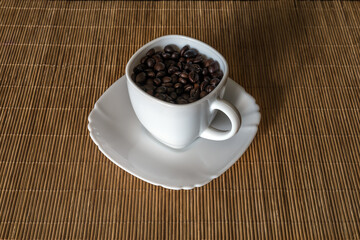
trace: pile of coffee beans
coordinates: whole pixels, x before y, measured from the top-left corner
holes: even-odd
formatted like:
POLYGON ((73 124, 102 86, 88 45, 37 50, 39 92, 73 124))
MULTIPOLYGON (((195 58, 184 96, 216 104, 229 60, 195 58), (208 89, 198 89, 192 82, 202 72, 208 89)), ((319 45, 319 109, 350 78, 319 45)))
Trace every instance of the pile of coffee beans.
POLYGON ((218 62, 199 54, 197 50, 191 48, 187 45, 183 47, 179 52, 174 45, 166 45, 163 51, 156 51, 151 48, 141 60, 140 64, 133 69, 132 79, 140 88, 149 94, 161 100, 172 103, 181 104, 185 104, 194 102, 204 97, 216 88, 223 76, 223 73, 218 62))

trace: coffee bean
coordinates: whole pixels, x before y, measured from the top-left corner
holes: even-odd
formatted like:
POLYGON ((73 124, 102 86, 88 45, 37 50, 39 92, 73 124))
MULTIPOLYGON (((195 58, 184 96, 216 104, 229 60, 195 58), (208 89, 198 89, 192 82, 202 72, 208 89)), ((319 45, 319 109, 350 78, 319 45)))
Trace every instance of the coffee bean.
POLYGON ((154 85, 154 80, 150 78, 146 80, 146 85, 154 85))
POLYGON ((148 58, 147 56, 143 56, 145 57, 141 58, 140 62, 143 64, 145 63, 148 58))
POLYGON ((133 70, 131 77, 139 88, 151 95, 157 98, 170 103, 184 104, 194 102, 206 96, 218 86, 224 74, 220 68, 220 64, 216 61, 212 59, 208 59, 203 55, 198 53, 197 49, 192 49, 188 46, 184 46, 179 52, 174 45, 168 45, 161 51, 155 51, 155 49, 151 49, 140 59, 139 63, 133 70))
POLYGON ((199 80, 199 75, 195 72, 193 71, 189 73, 189 80, 193 83, 200 81, 199 80))
POLYGON ((146 56, 150 57, 155 54, 155 49, 153 48, 149 50, 146 54, 146 56))
POLYGON ((157 75, 154 74, 156 73, 152 71, 148 72, 147 71, 147 76, 153 78, 157 75))
POLYGON ((162 78, 162 82, 164 83, 168 83, 172 81, 172 78, 168 76, 166 76, 162 78))
POLYGON ((188 58, 192 58, 197 56, 198 53, 197 50, 193 49, 190 49, 186 51, 183 56, 188 58))
POLYGON ((183 78, 180 77, 178 80, 180 83, 185 84, 187 83, 187 80, 183 78))
POLYGON ((147 91, 145 92, 151 95, 155 94, 153 93, 155 92, 151 89, 149 89, 144 91, 147 91))
POLYGON ((216 62, 213 62, 210 66, 209 64, 208 70, 210 74, 211 74, 219 70, 220 68, 219 63, 215 61, 216 62))
POLYGON ((207 68, 203 68, 202 71, 202 75, 205 76, 209 74, 207 73, 209 73, 207 68))
POLYGON ((163 83, 162 86, 169 87, 173 87, 173 83, 169 82, 170 83, 163 83))
POLYGON ((205 80, 200 84, 200 88, 202 92, 203 91, 207 88, 206 87, 209 83, 209 81, 205 80))
POLYGON ((189 94, 187 93, 185 93, 180 96, 185 99, 186 99, 186 100, 190 98, 189 94))
POLYGON ((155 55, 151 57, 157 62, 161 62, 162 61, 162 57, 158 54, 155 55))
POLYGON ((172 45, 167 45, 166 47, 165 45, 164 51, 167 53, 171 53, 175 51, 175 50, 172 45))
POLYGON ((162 82, 160 78, 155 78, 153 81, 155 85, 160 85, 162 82))
POLYGON ((179 52, 173 52, 171 55, 171 59, 178 59, 180 55, 179 52))
POLYGON ((188 49, 189 51, 189 46, 187 45, 185 45, 180 51, 180 56, 184 56, 184 54, 188 49))
POLYGON ((160 71, 164 70, 165 68, 165 67, 164 63, 160 62, 158 62, 154 65, 154 69, 159 72, 160 71))
POLYGON ((177 63, 173 60, 167 60, 164 62, 167 69, 168 68, 171 66, 176 64, 177 63))
POLYGON ((138 83, 144 83, 146 79, 146 73, 144 72, 142 72, 138 74, 137 73, 135 81, 138 83))
POLYGON ((203 60, 203 56, 202 55, 198 55, 194 58, 193 63, 201 63, 203 60))
POLYGON ((210 93, 210 92, 214 90, 215 87, 211 85, 208 85, 206 88, 206 92, 210 93))
POLYGON ((207 94, 207 92, 205 91, 201 91, 200 96, 200 98, 202 98, 206 96, 207 94))
POLYGON ((183 78, 187 79, 189 77, 187 72, 182 72, 180 75, 181 78, 183 78))
POLYGON ((156 62, 155 61, 153 58, 148 58, 146 62, 147 66, 151 68, 155 65, 156 62))
POLYGON ((133 70, 135 74, 137 74, 144 71, 146 69, 146 65, 144 64, 140 64, 136 66, 133 70))
POLYGON ((193 90, 193 86, 189 84, 188 84, 184 86, 184 91, 187 92, 191 91, 192 88, 193 90))
POLYGON ((215 78, 222 79, 223 75, 223 73, 220 69, 219 71, 214 72, 216 73, 211 74, 211 76, 215 78))
POLYGON ((195 98, 199 98, 200 92, 199 88, 193 88, 190 92, 190 97, 195 98))
POLYGON ((179 97, 176 99, 176 102, 179 104, 186 104, 189 102, 183 98, 179 97))
POLYGON ((215 78, 213 78, 210 82, 211 85, 215 86, 221 81, 219 79, 215 78))
POLYGON ((177 97, 177 96, 176 92, 171 92, 170 95, 171 98, 175 100, 177 97))
POLYGON ((168 93, 171 93, 175 91, 175 88, 171 87, 168 87, 167 90, 168 93))
POLYGON ((176 75, 172 75, 171 77, 172 79, 172 83, 175 84, 178 82, 178 77, 176 75))
POLYGON ((166 72, 164 71, 159 71, 156 75, 157 78, 161 78, 165 76, 166 74, 166 72))
POLYGON ((170 53, 162 53, 162 55, 161 55, 164 59, 168 59, 172 56, 171 55, 170 53))
POLYGON ((206 67, 208 67, 215 61, 213 59, 208 59, 204 62, 204 66, 206 67))
POLYGON ((168 90, 167 89, 165 86, 161 86, 157 88, 156 87, 156 92, 159 93, 164 93, 168 90))
POLYGON ((173 65, 168 68, 168 72, 169 74, 173 74, 179 70, 179 68, 173 65))

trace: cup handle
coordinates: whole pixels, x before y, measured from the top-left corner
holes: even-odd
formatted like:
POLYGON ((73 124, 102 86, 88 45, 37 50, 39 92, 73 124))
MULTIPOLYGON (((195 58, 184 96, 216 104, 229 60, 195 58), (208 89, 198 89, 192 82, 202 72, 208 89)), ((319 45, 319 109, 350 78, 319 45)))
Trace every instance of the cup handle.
POLYGON ((221 99, 217 99, 211 104, 210 108, 210 112, 216 109, 221 111, 230 119, 231 125, 232 125, 231 130, 227 131, 220 130, 212 127, 210 126, 206 129, 200 134, 200 137, 211 140, 220 141, 228 139, 235 135, 238 131, 240 127, 241 123, 241 117, 238 111, 233 105, 226 101, 221 99))

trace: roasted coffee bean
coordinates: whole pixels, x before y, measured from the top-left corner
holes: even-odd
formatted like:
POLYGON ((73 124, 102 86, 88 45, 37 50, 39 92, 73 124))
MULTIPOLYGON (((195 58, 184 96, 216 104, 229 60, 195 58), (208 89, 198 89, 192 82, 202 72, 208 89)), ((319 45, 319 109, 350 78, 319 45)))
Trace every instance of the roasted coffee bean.
POLYGON ((186 62, 186 58, 182 57, 180 57, 179 60, 179 62, 184 63, 182 62, 186 62))
POLYGON ((205 76, 209 74, 207 73, 209 73, 207 68, 203 68, 202 71, 202 75, 205 76))
POLYGON ((179 68, 173 65, 168 68, 168 72, 169 74, 173 74, 179 70, 179 68))
POLYGON ((135 80, 137 83, 144 83, 146 79, 146 73, 144 72, 140 72, 142 73, 137 74, 135 80))
POLYGON ((153 81, 155 85, 160 85, 162 82, 160 78, 155 78, 153 81))
POLYGON ((178 80, 180 83, 185 84, 187 83, 187 80, 183 78, 180 77, 178 80))
POLYGON ((213 62, 210 66, 209 64, 208 70, 210 74, 211 74, 219 70, 220 70, 220 68, 219 63, 215 61, 216 62, 213 62))
POLYGON ((175 90, 176 89, 172 87, 168 87, 167 92, 170 93, 174 92, 175 90))
POLYGON ((164 63, 167 69, 168 68, 171 66, 176 64, 177 63, 173 60, 166 60, 164 63))
POLYGON ((180 51, 180 56, 184 56, 184 54, 188 49, 189 51, 189 46, 187 45, 185 45, 180 51))
POLYGON ((208 67, 215 61, 213 59, 208 59, 204 62, 204 66, 206 67, 208 67))
POLYGON ((214 90, 215 87, 211 85, 208 85, 206 88, 206 92, 210 93, 210 92, 214 90))
POLYGON ((179 97, 176 99, 176 102, 179 104, 186 104, 189 102, 183 98, 179 97))
POLYGON ((187 93, 185 93, 180 96, 185 99, 186 99, 186 100, 190 98, 189 94, 187 93))
POLYGON ((156 76, 155 72, 151 71, 149 72, 147 72, 147 76, 153 78, 156 76))
POLYGON ((159 71, 156 75, 156 77, 161 78, 165 76, 166 76, 166 72, 164 71, 159 71))
POLYGON ((179 52, 173 52, 171 55, 171 59, 178 59, 180 55, 179 52))
POLYGON ((164 51, 167 53, 171 53, 175 51, 174 47, 171 45, 167 45, 166 47, 165 45, 164 51))
POLYGON ((169 82, 170 83, 163 83, 162 86, 169 87, 173 87, 173 83, 169 82))
POLYGON ((193 83, 200 81, 199 80, 199 75, 194 71, 193 71, 189 73, 189 80, 193 83))
POLYGON ((206 87, 209 83, 209 81, 205 80, 200 84, 200 88, 202 92, 203 91, 207 88, 206 87))
POLYGON ((151 68, 154 67, 155 63, 156 63, 154 59, 152 58, 148 58, 146 62, 147 66, 151 68))
POLYGON ((183 88, 179 88, 175 90, 176 94, 180 95, 181 94, 185 91, 184 90, 183 88))
POLYGON ((198 100, 198 96, 197 98, 193 97, 190 97, 187 101, 190 103, 194 102, 198 100))
POLYGON ((146 80, 146 85, 154 85, 154 80, 150 78, 146 80))
POLYGON ((186 51, 183 56, 187 58, 191 58, 196 57, 198 53, 197 50, 193 49, 190 49, 186 51))
POLYGON ((165 86, 161 86, 157 88, 156 87, 156 92, 159 93, 164 93, 168 90, 167 89, 165 86))
POLYGON ((160 71, 164 70, 165 68, 165 67, 164 63, 160 62, 158 62, 154 65, 154 69, 159 72, 160 71))
POLYGON ((153 48, 149 50, 146 54, 146 56, 150 57, 155 54, 155 48, 154 50, 153 48))
POLYGON ((143 64, 147 62, 145 61, 149 58, 147 56, 143 56, 145 57, 141 58, 140 62, 143 64))
POLYGON ((181 78, 187 79, 189 76, 187 72, 182 72, 180 75, 181 78))
POLYGON ((176 83, 174 86, 175 89, 182 88, 183 84, 179 82, 180 83, 176 83))
POLYGON ((200 92, 199 88, 193 88, 190 92, 190 97, 195 98, 199 98, 200 92))
POLYGON ((216 86, 220 81, 218 78, 214 78, 210 81, 210 85, 216 86))
POLYGON ((179 69, 180 70, 181 70, 183 69, 183 65, 180 61, 179 63, 178 61, 177 66, 179 69))
POLYGON ((151 89, 149 89, 144 91, 147 91, 145 92, 151 95, 155 94, 153 93, 155 92, 151 89))
POLYGON ((177 96, 176 92, 171 92, 170 95, 171 98, 175 100, 177 97, 177 96))
POLYGON ((155 55, 151 57, 157 62, 161 62, 162 61, 162 57, 158 54, 155 55))
POLYGON ((187 92, 191 91, 192 88, 193 90, 193 85, 188 84, 184 86, 184 91, 187 92))
POLYGON ((146 69, 146 65, 144 64, 140 64, 136 66, 133 71, 134 71, 135 74, 137 74, 144 71, 146 69))
POLYGON ((164 59, 168 59, 172 56, 171 55, 170 53, 162 53, 162 55, 161 55, 164 59))
POLYGON ((203 60, 203 56, 202 55, 198 55, 194 58, 193 63, 201 63, 203 60))
POLYGON ((162 82, 164 83, 168 83, 172 81, 172 78, 168 76, 166 76, 162 78, 162 82))
POLYGON ((157 51, 150 49, 145 56, 140 59, 140 63, 133 70, 131 77, 139 88, 149 94, 167 102, 181 104, 192 103, 212 92, 219 84, 224 74, 220 68, 220 64, 216 61, 212 59, 208 59, 203 55, 198 53, 197 49, 192 49, 188 46, 184 46, 179 52, 174 45, 168 45, 161 51, 157 51))
POLYGON ((202 98, 206 96, 207 94, 207 92, 205 91, 201 91, 200 96, 200 98, 202 98))
POLYGON ((223 73, 220 69, 219 71, 214 72, 216 73, 211 74, 211 76, 215 78, 222 79, 223 75, 223 73))

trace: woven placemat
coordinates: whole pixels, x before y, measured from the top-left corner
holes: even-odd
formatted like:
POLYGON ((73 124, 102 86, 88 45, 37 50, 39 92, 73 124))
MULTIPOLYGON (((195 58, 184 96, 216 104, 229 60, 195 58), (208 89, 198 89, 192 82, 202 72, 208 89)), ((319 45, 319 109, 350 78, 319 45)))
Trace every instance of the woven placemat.
POLYGON ((31 1, 27 2, 2 0, 0 7, 0 239, 27 238, 57 239, 71 238, 132 239, 218 239, 255 238, 312 239, 316 238, 359 239, 360 235, 360 56, 360 2, 344 1, 224 1, 214 2, 196 1, 150 2, 138 1, 110 2, 31 1), (257 135, 246 153, 224 174, 203 187, 187 191, 173 191, 154 186, 135 178, 110 162, 90 139, 87 128, 87 118, 95 102, 109 86, 124 74, 127 61, 138 48, 152 39, 167 34, 183 34, 206 42, 221 52, 228 61, 231 77, 246 89, 259 103, 262 118, 257 135))

